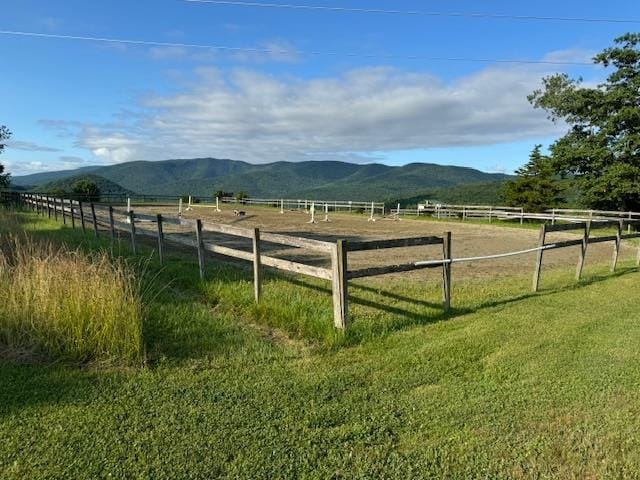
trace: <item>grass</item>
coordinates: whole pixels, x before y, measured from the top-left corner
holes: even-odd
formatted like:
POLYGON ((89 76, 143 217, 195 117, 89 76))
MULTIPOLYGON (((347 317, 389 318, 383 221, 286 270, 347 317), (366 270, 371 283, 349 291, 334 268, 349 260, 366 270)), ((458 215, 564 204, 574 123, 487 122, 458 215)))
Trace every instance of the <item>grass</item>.
MULTIPOLYGON (((169 286, 150 302, 144 337, 149 366, 139 369, 80 369, 62 365, 22 365, 0 362, 0 478, 634 478, 640 469, 640 397, 640 325, 637 321, 639 272, 624 261, 616 275, 606 274, 606 266, 588 266, 581 284, 571 282, 573 271, 545 273, 540 294, 528 294, 530 278, 507 278, 490 282, 455 282, 455 310, 448 318, 440 314, 437 282, 414 286, 393 282, 357 284, 352 289, 353 334, 331 337, 324 325, 330 322, 329 296, 319 284, 299 285, 298 279, 273 276, 265 282, 265 302, 258 308, 251 301, 250 273, 237 267, 208 264, 207 282, 196 281, 197 264, 183 256, 175 256, 158 278, 169 286)), ((105 243, 28 215, 26 224, 36 238, 46 236, 89 251, 105 243)))
MULTIPOLYGON (((25 235, 9 236, 0 233, 0 348, 6 356, 30 361, 55 360, 78 363, 92 362, 141 364, 144 356, 142 340, 142 305, 140 283, 130 268, 121 261, 112 261, 106 253, 88 255, 44 242, 35 242, 25 235)), ((10 214, 0 211, 0 223, 19 229, 19 221, 10 214)))

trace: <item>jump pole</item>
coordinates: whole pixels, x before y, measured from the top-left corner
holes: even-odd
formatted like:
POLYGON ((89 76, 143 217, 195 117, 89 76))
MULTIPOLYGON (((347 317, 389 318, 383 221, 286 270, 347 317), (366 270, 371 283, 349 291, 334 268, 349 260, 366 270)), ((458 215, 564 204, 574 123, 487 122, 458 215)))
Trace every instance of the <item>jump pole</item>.
POLYGON ((219 207, 219 197, 216 196, 216 212, 221 212, 220 208, 219 207))
POLYGON ((325 203, 324 209, 325 211, 325 217, 323 221, 326 222, 330 222, 329 217, 329 213, 328 215, 329 210, 328 207, 328 203, 325 203))
POLYGON ((127 197, 127 212, 130 212, 131 210, 131 201, 130 197, 127 197))
POLYGON ((284 202, 282 198, 280 201, 280 214, 284 214, 284 202))
POLYGON ((374 213, 374 202, 372 202, 371 205, 371 213, 369 218, 368 221, 375 222, 374 213))
POLYGON ((182 198, 180 198, 178 204, 178 216, 181 217, 182 217, 183 207, 183 202, 182 198))
POLYGON ((310 224, 316 223, 315 218, 315 203, 312 202, 309 210, 311 215, 311 219, 306 223, 312 223, 310 224))

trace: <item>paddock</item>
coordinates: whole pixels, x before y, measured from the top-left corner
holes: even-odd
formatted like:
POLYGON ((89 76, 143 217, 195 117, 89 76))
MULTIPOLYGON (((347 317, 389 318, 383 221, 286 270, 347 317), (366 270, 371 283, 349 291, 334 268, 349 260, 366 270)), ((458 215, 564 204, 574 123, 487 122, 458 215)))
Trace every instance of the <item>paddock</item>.
MULTIPOLYGON (((69 219, 73 228, 79 227, 86 233, 91 229, 97 238, 104 229, 110 234, 113 248, 118 237, 128 233, 133 253, 137 252, 138 237, 154 237, 160 262, 164 262, 165 244, 196 247, 200 279, 206 279, 207 252, 253 264, 255 302, 260 302, 264 266, 331 281, 335 327, 345 330, 349 325, 348 302, 349 280, 402 273, 404 282, 429 282, 429 276, 416 277, 417 272, 435 268, 441 271, 442 303, 445 313, 451 309, 452 264, 462 264, 455 277, 495 278, 500 276, 519 275, 526 271, 527 256, 536 255, 532 290, 538 291, 545 256, 547 260, 545 268, 561 268, 570 263, 571 249, 579 250, 575 278, 579 282, 589 253, 591 262, 600 263, 607 257, 602 246, 609 245, 610 270, 614 272, 619 260, 635 250, 640 233, 630 233, 631 226, 637 228, 640 221, 634 220, 572 222, 540 225, 537 244, 528 244, 531 239, 528 230, 489 226, 468 230, 471 225, 456 228, 456 243, 450 228, 439 235, 432 230, 436 227, 453 226, 450 222, 415 222, 409 225, 395 217, 373 222, 373 207, 365 225, 361 217, 336 213, 333 221, 329 221, 327 210, 322 229, 314 219, 314 205, 306 212, 286 215, 283 209, 276 214, 261 207, 254 207, 239 217, 237 209, 231 209, 232 220, 228 218, 230 213, 220 208, 208 209, 210 213, 194 212, 196 218, 186 218, 180 203, 178 216, 172 216, 175 205, 127 205, 126 210, 110 206, 29 194, 3 198, 5 205, 17 202, 41 214, 65 222, 69 219), (474 255, 474 249, 487 249, 474 255), (459 244, 454 254, 452 243, 459 244), (627 251, 629 242, 633 248, 627 251)), ((640 250, 636 250, 635 263, 640 265, 640 250)))
MULTIPOLYGON (((310 214, 293 209, 281 214, 280 210, 269 207, 245 205, 241 209, 246 212, 242 218, 233 214, 237 206, 221 204, 219 213, 215 208, 197 207, 182 212, 182 218, 231 225, 246 228, 259 228, 261 232, 271 232, 335 243, 339 239, 350 241, 381 240, 404 237, 441 236, 445 232, 452 232, 452 258, 476 257, 530 249, 538 246, 539 232, 537 225, 530 228, 500 224, 489 225, 481 223, 437 220, 426 218, 405 218, 400 221, 378 217, 376 222, 369 221, 369 212, 357 214, 329 212, 329 222, 324 221, 324 210, 316 206, 316 223, 309 223, 310 214)), ((533 273, 537 253, 534 251, 520 255, 486 260, 467 261, 454 264, 455 278, 492 278, 498 276, 515 276, 533 273)), ((367 268, 384 264, 398 264, 442 258, 442 250, 434 245, 393 248, 376 251, 353 252, 349 254, 349 267, 355 269, 367 268)), ((322 267, 329 267, 329 258, 308 249, 267 244, 262 250, 276 257, 322 267)), ((580 245, 544 252, 544 269, 575 268, 580 252, 580 245)), ((608 262, 612 259, 613 242, 589 244, 585 265, 586 270, 591 264, 608 262)), ((251 246, 250 240, 204 231, 204 238, 216 244, 248 251, 251 246)), ((387 274, 413 281, 440 280, 439 270, 429 269, 387 274)), ((176 216, 177 206, 134 206, 135 212, 176 216)), ((635 259, 638 251, 636 241, 626 240, 621 243, 620 260, 635 259)), ((554 232, 548 234, 548 241, 581 239, 579 232, 554 232)), ((387 275, 366 279, 372 282, 384 282, 387 275)), ((168 233, 181 231, 169 228, 168 233)), ((599 230, 594 235, 605 234, 599 230)))

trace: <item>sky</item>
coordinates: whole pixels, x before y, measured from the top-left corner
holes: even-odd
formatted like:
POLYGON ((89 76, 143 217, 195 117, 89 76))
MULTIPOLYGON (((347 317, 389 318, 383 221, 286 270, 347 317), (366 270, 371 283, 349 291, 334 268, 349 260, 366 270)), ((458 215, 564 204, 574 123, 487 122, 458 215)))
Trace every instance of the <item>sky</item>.
MULTIPOLYGON (((533 108, 525 98, 549 75, 561 72, 595 85, 606 78, 607 70, 589 64, 593 55, 612 44, 614 37, 640 29, 640 16, 633 0, 515 2, 511 1, 323 0, 287 0, 279 3, 340 9, 259 7, 220 2, 177 0, 23 0, 1 4, 0 24, 0 124, 7 125, 14 134, 0 161, 15 175, 141 160, 205 157, 228 158, 255 163, 278 161, 330 160, 397 165, 420 162, 467 166, 490 172, 512 172, 524 163, 535 143, 547 146, 566 131, 566 126, 549 121, 545 112, 533 108), (625 20, 615 22, 518 19, 513 16, 625 20), (505 18, 444 14, 475 13, 512 16, 505 18), (349 11, 345 9, 393 10, 405 13, 349 11), (550 63, 511 63, 492 60, 520 60, 550 63), (98 38, 142 42, 130 43, 90 40, 98 38), (435 16, 405 12, 437 12, 435 16)), ((278 4, 278 0, 257 0, 253 3, 278 4)))

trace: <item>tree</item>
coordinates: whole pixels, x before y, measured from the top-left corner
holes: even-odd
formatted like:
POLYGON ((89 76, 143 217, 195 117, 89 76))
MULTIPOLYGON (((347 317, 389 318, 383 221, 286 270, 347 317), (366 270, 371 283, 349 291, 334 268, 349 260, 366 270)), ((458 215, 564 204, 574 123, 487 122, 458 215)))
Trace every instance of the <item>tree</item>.
POLYGON ((248 198, 249 197, 248 193, 244 192, 245 191, 241 191, 237 193, 236 193, 235 197, 240 203, 244 204, 244 200, 248 198))
POLYGON ((562 190, 555 175, 554 167, 550 158, 541 154, 541 145, 536 145, 530 155, 528 163, 516 171, 517 178, 506 183, 502 193, 503 200, 510 206, 522 207, 527 212, 540 212, 558 206, 562 201, 560 194, 562 190))
POLYGON ((64 188, 60 187, 55 187, 47 192, 49 195, 58 198, 64 198, 68 195, 64 188))
POLYGON ((233 192, 227 192, 223 190, 218 190, 214 192, 213 196, 214 200, 216 198, 222 199, 228 197, 233 197, 233 192))
POLYGON ((100 191, 99 187, 95 181, 88 179, 81 179, 72 184, 72 189, 73 193, 79 196, 81 200, 90 201, 95 201, 99 200, 100 196, 100 191))
POLYGON ((554 169, 557 173, 574 176, 582 193, 583 202, 592 208, 607 209, 640 210, 640 49, 640 33, 629 33, 615 39, 615 46, 606 49, 594 57, 594 63, 614 69, 605 82, 594 88, 581 86, 582 80, 569 78, 567 74, 556 74, 543 79, 543 88, 533 92, 528 98, 534 107, 546 110, 553 121, 564 120, 570 127, 569 132, 550 147, 554 169))
MULTIPOLYGON (((6 146, 5 141, 9 139, 12 134, 10 130, 4 125, 0 125, 0 155, 4 150, 6 146)), ((9 187, 10 181, 10 173, 4 173, 5 167, 0 162, 0 189, 9 187)))

